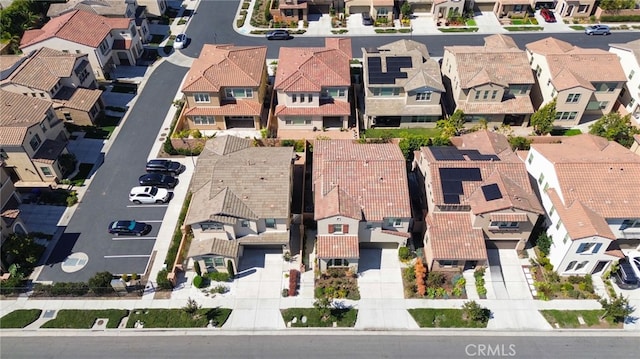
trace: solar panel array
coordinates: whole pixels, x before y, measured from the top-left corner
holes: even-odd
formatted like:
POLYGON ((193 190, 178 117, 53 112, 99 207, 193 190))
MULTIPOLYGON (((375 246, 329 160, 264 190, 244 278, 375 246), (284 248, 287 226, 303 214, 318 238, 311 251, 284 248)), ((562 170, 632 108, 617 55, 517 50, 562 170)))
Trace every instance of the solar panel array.
POLYGON ((439 168, 440 180, 445 204, 460 204, 460 196, 464 194, 462 183, 464 181, 482 181, 481 173, 479 168, 439 168))
POLYGON ((393 57, 388 55, 386 58, 387 72, 382 72, 382 61, 380 57, 369 57, 367 62, 369 81, 370 84, 395 84, 396 79, 403 78, 408 78, 408 74, 400 70, 403 68, 412 68, 412 61, 411 57, 403 56, 393 57))
POLYGON ((463 161, 467 159, 474 161, 500 161, 500 158, 496 155, 491 154, 489 155, 482 154, 476 150, 460 150, 453 146, 442 146, 438 147, 430 147, 431 152, 437 161, 463 161))
POLYGON ((485 200, 490 201, 498 199, 500 199, 503 197, 501 192, 497 184, 489 184, 491 185, 487 185, 481 186, 482 191, 485 198, 485 200))

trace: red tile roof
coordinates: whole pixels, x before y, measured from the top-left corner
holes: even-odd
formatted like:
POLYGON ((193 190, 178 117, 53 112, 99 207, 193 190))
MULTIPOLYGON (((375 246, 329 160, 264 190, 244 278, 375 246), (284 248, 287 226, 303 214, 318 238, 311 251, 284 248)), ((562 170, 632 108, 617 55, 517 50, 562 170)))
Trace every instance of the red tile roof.
POLYGON ((431 212, 427 217, 427 241, 426 246, 430 246, 433 259, 438 260, 487 260, 487 251, 482 230, 473 228, 471 220, 471 214, 467 212, 431 212))
POLYGON ((266 46, 249 46, 219 45, 205 44, 200 55, 193 63, 186 77, 182 88, 182 92, 218 92, 224 87, 244 87, 255 88, 260 86, 264 78, 266 69, 266 58, 267 50, 266 46))
POLYGON ((52 19, 44 25, 41 29, 27 30, 22 37, 20 45, 21 49, 49 39, 54 37, 96 48, 113 29, 128 29, 133 19, 125 18, 109 18, 84 11, 76 10, 52 19))
POLYGON ((72 54, 44 47, 27 55, 23 63, 15 69, 7 79, 7 81, 25 86, 42 90, 49 92, 62 78, 70 77, 77 62, 83 57, 86 59, 87 54, 72 54))
POLYGON ((546 191, 550 199, 571 239, 574 240, 586 238, 593 236, 598 236, 614 240, 617 238, 612 232, 608 224, 604 218, 585 206, 579 201, 572 202, 569 206, 565 206, 559 196, 555 189, 551 188, 546 191))
POLYGON ((306 107, 292 106, 278 105, 275 110, 275 114, 278 116, 297 115, 305 115, 309 116, 313 115, 334 116, 347 116, 351 114, 351 107, 349 103, 345 101, 333 100, 335 101, 322 103, 318 106, 314 107, 306 107))
POLYGON ((236 100, 232 102, 225 102, 221 103, 221 106, 211 107, 201 107, 199 106, 190 108, 183 113, 188 116, 204 115, 214 116, 218 115, 239 116, 257 116, 261 114, 262 104, 249 100, 236 100))
POLYGON ((316 217, 324 215, 328 208, 336 205, 328 202, 332 199, 326 196, 337 186, 357 202, 362 210, 365 221, 382 221, 385 217, 404 218, 411 217, 406 166, 406 162, 398 146, 392 143, 380 144, 360 144, 350 140, 316 140, 314 144, 313 161, 313 181, 316 217))
POLYGON ((358 220, 358 221, 362 220, 362 211, 359 204, 356 199, 351 196, 337 185, 326 194, 323 201, 326 205, 315 208, 315 219, 317 220, 340 215, 358 220))
POLYGON ((341 258, 359 258, 359 247, 358 236, 352 235, 319 235, 316 237, 317 241, 317 257, 322 259, 341 258))
POLYGON ((490 221, 495 222, 524 222, 528 221, 528 216, 524 213, 492 213, 490 216, 490 221))

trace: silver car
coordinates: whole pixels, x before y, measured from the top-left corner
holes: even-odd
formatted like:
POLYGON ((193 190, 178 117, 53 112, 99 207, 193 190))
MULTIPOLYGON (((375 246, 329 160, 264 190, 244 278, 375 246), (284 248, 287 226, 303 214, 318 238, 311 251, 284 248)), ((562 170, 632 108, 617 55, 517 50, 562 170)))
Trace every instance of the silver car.
POLYGON ((609 35, 611 34, 610 29, 610 27, 606 25, 593 25, 585 28, 585 34, 590 35, 609 35))

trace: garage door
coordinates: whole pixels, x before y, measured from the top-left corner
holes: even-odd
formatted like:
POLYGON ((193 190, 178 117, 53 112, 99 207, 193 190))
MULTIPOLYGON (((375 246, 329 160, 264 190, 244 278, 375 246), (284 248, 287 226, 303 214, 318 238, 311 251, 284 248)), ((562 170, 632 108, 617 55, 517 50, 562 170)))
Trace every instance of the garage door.
POLYGON ((349 13, 352 14, 360 14, 366 12, 370 12, 370 7, 368 6, 351 6, 349 9, 349 13))
POLYGON ((480 3, 476 2, 474 7, 474 11, 489 12, 493 12, 495 5, 495 3, 494 2, 486 3, 480 3))
POLYGON ((397 243, 385 242, 361 242, 359 245, 361 249, 395 249, 399 248, 397 243))
POLYGON ((431 12, 431 10, 432 4, 419 3, 415 3, 413 4, 412 5, 412 9, 414 13, 426 13, 431 12))
POLYGON ((236 128, 254 128, 254 118, 251 116, 240 116, 236 117, 226 117, 225 120, 227 129, 236 128))
POLYGON ((516 249, 519 242, 518 240, 496 240, 492 241, 485 241, 487 249, 516 249))

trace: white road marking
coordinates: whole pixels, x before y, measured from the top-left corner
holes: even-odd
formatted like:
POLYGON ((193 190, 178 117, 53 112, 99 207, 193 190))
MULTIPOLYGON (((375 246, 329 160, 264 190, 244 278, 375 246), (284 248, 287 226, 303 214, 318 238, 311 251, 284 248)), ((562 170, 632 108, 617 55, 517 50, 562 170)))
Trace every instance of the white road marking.
POLYGON ((152 255, 148 254, 150 255, 106 255, 103 257, 107 259, 112 258, 140 258, 149 257, 152 255))

